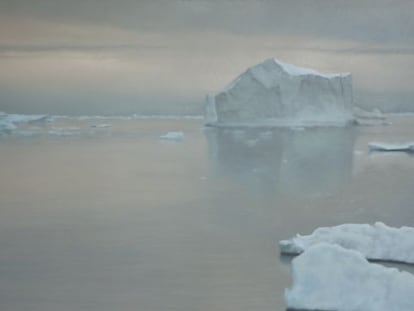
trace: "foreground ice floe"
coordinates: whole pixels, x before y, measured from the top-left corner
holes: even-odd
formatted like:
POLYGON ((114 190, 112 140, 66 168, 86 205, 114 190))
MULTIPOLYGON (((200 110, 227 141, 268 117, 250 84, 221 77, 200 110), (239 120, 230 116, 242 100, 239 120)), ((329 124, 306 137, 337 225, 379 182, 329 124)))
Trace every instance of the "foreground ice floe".
POLYGON ((184 133, 179 131, 177 132, 169 132, 165 134, 160 136, 160 139, 167 140, 180 141, 184 139, 184 133))
POLYGON ((311 69, 303 68, 282 62, 276 59, 269 59, 248 69, 227 86, 223 91, 215 95, 208 95, 205 114, 205 125, 230 127, 235 126, 298 126, 345 125, 354 120, 353 111, 353 97, 351 73, 323 74, 311 69))
POLYGON ((339 245, 347 249, 355 250, 359 252, 368 259, 394 261, 410 263, 414 263, 414 228, 410 227, 392 228, 380 222, 378 222, 373 225, 365 224, 344 224, 332 227, 324 227, 316 229, 311 235, 301 236, 299 235, 288 240, 284 240, 279 242, 281 252, 287 254, 298 254, 305 251, 314 245, 322 242, 339 245))
POLYGON ((285 300, 288 308, 294 309, 315 310, 360 311, 414 311, 414 276, 407 272, 401 272, 394 268, 387 268, 378 264, 369 263, 358 251, 345 249, 339 246, 322 243, 313 246, 292 261, 293 287, 285 291, 285 300))
POLYGON ((376 142, 372 142, 368 144, 369 150, 374 151, 386 151, 384 152, 390 151, 388 152, 397 151, 410 152, 414 152, 414 142, 409 143, 395 144, 376 142))

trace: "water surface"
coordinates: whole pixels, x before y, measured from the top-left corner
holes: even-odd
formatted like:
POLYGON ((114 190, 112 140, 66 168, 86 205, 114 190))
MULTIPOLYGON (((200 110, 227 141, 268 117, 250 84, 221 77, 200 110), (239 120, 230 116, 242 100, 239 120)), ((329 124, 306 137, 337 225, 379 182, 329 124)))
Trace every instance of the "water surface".
MULTIPOLYGON (((414 215, 412 211, 414 157, 404 153, 368 153, 367 143, 371 141, 402 142, 411 140, 414 117, 393 117, 391 126, 338 129, 250 130, 228 130, 204 129, 201 120, 90 120, 59 119, 42 125, 28 125, 23 132, 0 137, 0 309, 9 311, 136 310, 154 311, 167 310, 187 311, 236 310, 284 310, 283 290, 291 283, 289 259, 280 257, 277 242, 299 232, 305 234, 318 227, 350 222, 367 222, 382 221, 392 226, 414 225, 414 215), (183 131, 185 136, 182 142, 162 141, 159 136, 171 130, 183 131), (112 127, 92 128, 95 123, 110 123, 112 127)), ((413 268, 401 266, 413 272, 413 268)))

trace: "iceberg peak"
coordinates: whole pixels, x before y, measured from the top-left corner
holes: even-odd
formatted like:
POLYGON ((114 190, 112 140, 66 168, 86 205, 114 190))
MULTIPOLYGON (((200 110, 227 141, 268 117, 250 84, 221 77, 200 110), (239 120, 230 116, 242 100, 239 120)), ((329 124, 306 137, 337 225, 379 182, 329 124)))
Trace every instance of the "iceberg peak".
POLYGON ((293 76, 306 75, 314 75, 329 78, 337 77, 341 77, 351 75, 350 73, 321 73, 313 69, 302 67, 297 66, 292 64, 286 63, 275 58, 271 59, 271 60, 279 66, 288 74, 293 76))

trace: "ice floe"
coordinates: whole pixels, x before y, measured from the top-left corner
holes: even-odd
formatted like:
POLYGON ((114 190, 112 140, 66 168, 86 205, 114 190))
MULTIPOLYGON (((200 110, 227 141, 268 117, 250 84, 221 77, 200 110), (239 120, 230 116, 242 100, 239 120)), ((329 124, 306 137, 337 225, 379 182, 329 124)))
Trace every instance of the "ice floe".
POLYGON ((391 143, 372 142, 368 144, 369 151, 374 151, 393 152, 397 151, 408 152, 414 152, 414 142, 397 144, 391 143))
POLYGON ((380 222, 376 222, 374 225, 364 224, 344 224, 332 227, 322 227, 315 230, 312 234, 303 236, 299 235, 288 240, 283 240, 279 242, 281 252, 287 254, 298 254, 305 251, 314 245, 322 242, 332 244, 339 245, 347 249, 351 249, 359 252, 368 259, 414 263, 414 228, 410 227, 392 228, 380 222))
POLYGON ((21 124, 30 123, 43 122, 47 120, 49 116, 45 115, 31 115, 13 114, 9 114, 2 112, 0 112, 0 134, 9 134, 13 131, 17 129, 17 127, 21 124))
POLYGON ((160 139, 166 140, 179 141, 183 140, 184 138, 184 133, 179 131, 174 131, 176 132, 168 132, 165 134, 160 136, 160 139))
POLYGON ((77 127, 52 127, 48 132, 49 135, 54 136, 66 137, 69 136, 76 136, 81 134, 81 128, 77 127))
POLYGON ((357 106, 354 106, 353 112, 355 117, 355 122, 357 125, 368 126, 389 125, 390 125, 389 121, 387 121, 387 117, 385 115, 382 111, 378 109, 374 109, 370 111, 364 109, 357 106))
POLYGON ((112 127, 112 124, 109 124, 104 123, 100 124, 92 124, 91 127, 94 128, 108 128, 112 127))
POLYGON ((292 261, 292 267, 293 287, 285 291, 285 299, 287 307, 291 309, 314 310, 359 311, 414 311, 414 276, 407 272, 402 272, 395 268, 387 268, 378 264, 369 263, 361 253, 331 244, 321 243, 311 247, 292 261))

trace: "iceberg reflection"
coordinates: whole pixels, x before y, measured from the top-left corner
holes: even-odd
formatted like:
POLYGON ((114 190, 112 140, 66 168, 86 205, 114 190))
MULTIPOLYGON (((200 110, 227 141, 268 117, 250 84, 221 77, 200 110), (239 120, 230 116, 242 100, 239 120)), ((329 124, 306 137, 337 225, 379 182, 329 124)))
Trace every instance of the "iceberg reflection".
POLYGON ((314 197, 325 196, 336 193, 351 180, 353 156, 353 149, 356 131, 352 128, 273 129, 233 129, 207 128, 205 132, 208 143, 209 157, 211 168, 211 174, 216 177, 224 176, 231 177, 250 188, 255 188, 264 193, 279 193, 295 196, 314 197))

